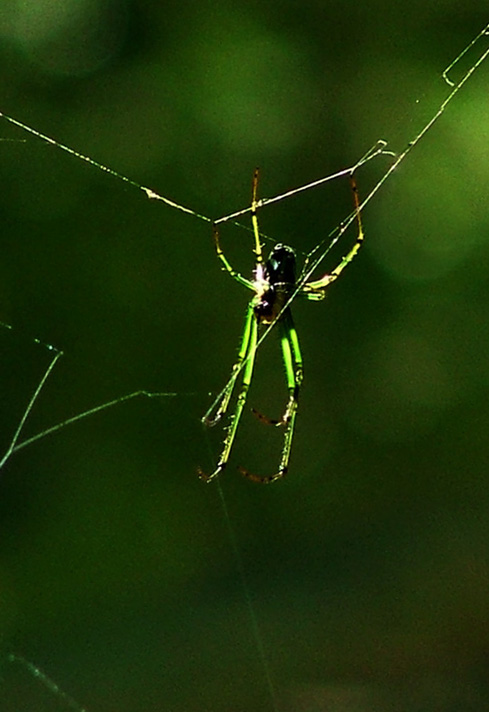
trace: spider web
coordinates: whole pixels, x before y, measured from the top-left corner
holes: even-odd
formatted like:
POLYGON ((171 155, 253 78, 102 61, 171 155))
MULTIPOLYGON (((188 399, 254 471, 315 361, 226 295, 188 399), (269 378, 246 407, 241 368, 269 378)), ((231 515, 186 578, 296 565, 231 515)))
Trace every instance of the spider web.
MULTIPOLYGON (((88 330, 81 336, 81 340, 86 348, 82 347, 79 354, 74 367, 66 365, 66 358, 62 367, 60 359, 60 352, 53 347, 47 344, 42 344, 38 342, 32 345, 34 349, 42 348, 46 350, 47 360, 47 365, 41 368, 41 375, 34 378, 35 387, 30 390, 31 395, 26 399, 24 396, 24 403, 28 404, 27 410, 20 408, 20 416, 17 421, 19 425, 14 432, 13 439, 8 441, 6 450, 2 462, 2 466, 9 465, 7 477, 10 478, 19 476, 17 469, 12 471, 12 457, 18 451, 25 448, 27 453, 27 446, 43 438, 56 433, 60 436, 65 427, 81 420, 87 420, 87 425, 90 429, 88 416, 95 416, 99 419, 98 411, 107 409, 107 416, 109 411, 113 412, 112 405, 121 404, 127 400, 139 400, 144 401, 144 397, 155 397, 158 404, 157 411, 153 410, 148 417, 146 406, 143 404, 137 412, 137 418, 140 418, 144 424, 138 431, 137 435, 143 440, 143 447, 148 451, 153 450, 154 457, 150 461, 150 465, 151 477, 148 476, 148 480, 156 476, 155 474, 158 470, 158 462, 162 463, 171 471, 168 459, 164 457, 165 452, 173 449, 178 448, 180 452, 195 438, 195 427, 192 432, 192 423, 200 413, 202 409, 201 397, 208 385, 208 381, 203 379, 201 383, 198 383, 196 388, 190 392, 185 388, 188 382, 187 374, 182 378, 181 384, 177 382, 175 389, 171 388, 169 391, 161 392, 156 388, 155 391, 148 391, 134 390, 126 395, 113 398, 102 402, 97 401, 102 404, 93 406, 93 399, 85 410, 80 411, 75 407, 75 415, 67 419, 62 417, 59 421, 55 418, 54 422, 60 424, 46 427, 41 425, 40 430, 34 429, 34 435, 26 435, 27 439, 22 439, 24 422, 28 416, 35 418, 39 417, 40 422, 42 422, 43 414, 42 412, 37 417, 35 410, 31 406, 36 405, 36 411, 38 406, 42 411, 43 401, 45 404, 45 408, 49 410, 51 416, 61 411, 60 406, 64 406, 67 400, 69 401, 74 400, 74 394, 82 395, 80 387, 73 388, 71 383, 73 368, 80 367, 80 363, 87 363, 87 354, 95 354, 99 347, 94 345, 95 341, 91 332, 88 330), (166 427, 173 419, 178 419, 180 424, 178 430, 181 439, 174 443, 168 442, 164 443, 163 452, 159 447, 156 451, 154 443, 157 439, 160 432, 168 432, 166 427), (61 368, 65 368, 60 386, 53 401, 45 402, 41 395, 41 390, 44 397, 44 390, 48 376, 50 382, 54 375, 51 376, 51 371, 57 372, 61 368), (167 399, 171 399, 171 407, 167 408, 168 404, 167 399), (165 423, 165 417, 169 419, 165 423), (146 413, 142 412, 146 409, 146 413)), ((80 482, 86 474, 83 467, 75 469, 70 477, 69 483, 69 487, 65 487, 60 495, 56 494, 56 490, 60 488, 59 481, 54 482, 54 488, 47 490, 43 490, 43 486, 39 484, 41 480, 50 479, 46 474, 46 469, 50 471, 54 472, 56 468, 60 468, 68 457, 74 457, 70 447, 70 455, 68 456, 63 453, 63 444, 61 444, 59 452, 59 460, 54 460, 47 457, 44 469, 38 460, 29 461, 26 472, 26 484, 33 492, 33 501, 36 497, 45 496, 48 490, 54 504, 53 509, 49 511, 49 516, 52 516, 53 512, 64 513, 65 519, 65 525, 68 520, 69 509, 68 502, 76 499, 77 492, 81 496, 82 502, 80 509, 80 513, 84 504, 86 505, 92 492, 87 491, 90 485, 80 486, 80 482), (34 467, 36 471, 35 483, 32 482, 32 471, 34 467)), ((463 74, 460 80, 449 80, 454 82, 454 86, 446 99, 439 104, 440 109, 427 120, 420 131, 416 132, 414 137, 404 150, 397 154, 394 160, 392 160, 388 169, 382 173, 381 177, 374 183, 373 187, 363 193, 365 196, 362 202, 363 207, 367 205, 377 193, 380 188, 383 187, 386 181, 400 165, 410 152, 431 128, 434 124, 441 116, 445 108, 453 99, 463 86, 467 80, 482 62, 486 58, 487 51, 479 56, 477 60, 469 64, 469 68, 467 72, 463 74)), ((203 214, 186 207, 168 198, 161 196, 153 191, 152 189, 146 188, 114 171, 105 168, 91 159, 87 159, 93 166, 97 166, 115 177, 120 178, 130 187, 139 189, 144 191, 147 196, 159 202, 163 201, 173 212, 169 215, 165 229, 169 231, 174 235, 184 234, 188 231, 188 227, 184 227, 184 222, 174 217, 175 213, 182 213, 182 218, 189 216, 194 219, 193 225, 197 225, 196 220, 204 223, 205 231, 199 234, 199 238, 205 235, 206 241, 206 249, 211 250, 210 240, 208 238, 208 227, 205 223, 210 222, 210 218, 203 214)), ((176 296, 173 300, 169 299, 167 304, 162 300, 162 306, 158 308, 165 310, 165 305, 169 311, 175 310, 175 315, 178 321, 179 314, 178 309, 181 308, 181 302, 185 299, 191 300, 200 298, 197 295, 201 292, 199 286, 194 283, 190 284, 188 279, 176 278, 172 266, 177 258, 177 254, 172 243, 179 238, 171 237, 169 240, 166 236, 164 244, 165 246, 165 255, 166 269, 170 271, 164 276, 169 277, 167 281, 171 286, 168 288, 177 292, 176 296)), ((355 217, 351 215, 345 219, 339 218, 341 221, 336 229, 323 239, 314 245, 312 249, 302 248, 302 251, 306 256, 309 261, 307 273, 304 278, 308 279, 312 271, 320 267, 324 259, 337 241, 342 238, 345 231, 355 217)), ((123 461, 131 458, 132 450, 123 446, 117 454, 116 461, 112 471, 114 475, 108 486, 101 497, 101 505, 89 513, 91 524, 95 526, 97 536, 102 537, 107 535, 108 527, 106 529, 100 525, 103 516, 102 511, 103 504, 110 506, 110 498, 117 492, 116 487, 118 468, 123 467, 123 461)), ((161 512, 164 512, 168 517, 168 505, 165 506, 166 497, 171 498, 173 504, 175 502, 176 492, 175 482, 168 484, 164 491, 164 495, 160 492, 156 500, 158 505, 148 513, 145 511, 145 516, 149 517, 153 525, 161 512)), ((97 456, 90 457, 92 454, 89 449, 89 444, 91 439, 95 435, 93 431, 89 429, 86 433, 86 439, 85 444, 79 445, 80 450, 77 456, 78 460, 83 452, 84 456, 88 455, 92 468, 96 461, 102 461, 105 467, 110 457, 110 460, 114 459, 114 449, 107 446, 106 454, 102 449, 102 455, 106 455, 107 461, 100 457, 100 452, 97 452, 97 456)), ((114 420, 111 424, 111 429, 102 435, 102 441, 107 438, 114 437, 114 431, 121 430, 127 434, 127 426, 124 421, 125 417, 121 412, 130 407, 127 403, 122 409, 113 416, 114 420)), ((147 341, 143 333, 133 335, 136 341, 138 337, 141 341, 141 345, 130 344, 132 348, 131 355, 127 362, 133 365, 138 361, 136 354, 140 354, 143 359, 144 346, 147 341), (138 352, 138 345, 140 349, 138 352)), ((335 178, 341 177, 341 174, 347 174, 351 167, 350 167, 314 182, 305 184, 303 191, 307 194, 314 188, 319 187, 322 182, 328 182, 335 178)), ((156 542, 150 554, 156 558, 155 552, 162 547, 162 542, 168 543, 161 526, 154 526, 153 536, 156 542)), ((180 495, 180 499, 181 507, 184 508, 186 499, 194 497, 193 493, 193 487, 195 483, 191 481, 183 484, 180 482, 176 483, 183 491, 180 495)), ((31 500, 30 506, 26 508, 26 512, 25 516, 34 522, 32 525, 32 532, 36 531, 36 523, 41 525, 41 529, 46 533, 46 520, 41 517, 36 522, 36 516, 32 516, 36 511, 31 500)), ((160 351, 165 353, 173 347, 177 352, 178 337, 175 333, 175 324, 173 321, 173 327, 171 333, 165 333, 165 347, 160 351)), ((144 502, 147 503, 148 499, 148 493, 151 489, 151 485, 147 482, 144 476, 142 484, 139 477, 134 476, 134 481, 129 489, 133 497, 139 486, 146 487, 144 502)), ((290 205, 289 198, 295 197, 298 198, 301 189, 295 189, 292 191, 288 191, 278 196, 275 201, 281 205, 290 205)), ((201 328, 196 337, 192 338, 187 348, 194 352, 199 350, 201 342, 203 338, 209 339, 205 335, 205 329, 201 328)), ((218 539, 215 533, 209 525, 208 521, 212 506, 207 503, 208 508, 206 513, 204 526, 209 538, 215 545, 218 539)), ((108 347, 105 343, 101 348, 102 352, 109 361, 111 356, 115 361, 121 344, 119 343, 112 347, 108 347)), ((246 549, 242 553, 241 548, 243 545, 243 538, 240 535, 241 545, 237 550, 237 555, 243 557, 243 562, 244 570, 254 569, 256 571, 256 567, 250 566, 251 562, 247 557, 247 553, 246 549)), ((192 249, 187 247, 186 252, 186 262, 185 266, 186 270, 192 269, 192 277, 195 265, 193 259, 192 249)), ((236 213, 232 211, 227 215, 220 219, 225 223, 235 219, 246 213, 247 209, 246 207, 236 213)), ((243 494, 247 490, 243 490, 241 486, 237 485, 235 490, 233 489, 229 495, 231 503, 236 507, 236 503, 233 499, 234 492, 240 497, 251 496, 247 494, 243 494)), ((232 311, 233 317, 233 328, 235 324, 234 296, 226 302, 226 315, 232 311)), ((141 557, 141 553, 138 548, 137 554, 133 551, 129 551, 128 557, 134 567, 136 561, 140 564, 141 557)), ((107 654, 104 659, 98 660, 97 666, 101 668, 114 663, 114 658, 107 654)), ((20 328, 22 332, 35 331, 29 327, 29 320, 27 318, 14 321, 20 321, 20 328)), ((43 609, 42 601, 39 605, 39 611, 43 610, 56 610, 55 602, 45 601, 43 609)), ((193 471, 192 463, 188 463, 186 459, 181 454, 181 470, 193 471)), ((233 665, 238 666, 242 671, 243 661, 247 661, 247 654, 245 653, 242 660, 239 655, 234 658, 233 665)), ((269 496, 268 494, 254 494, 253 497, 258 497, 263 508, 269 496)), ((160 245, 162 237, 158 234, 149 246, 149 254, 151 257, 151 248, 155 245, 160 245)), ((229 518, 233 523, 233 528, 239 527, 239 518, 233 511, 229 518)), ((102 182, 94 190, 98 200, 102 200, 103 193, 102 182)), ((158 216, 152 218, 158 226, 158 233, 161 229, 161 222, 166 222, 159 213, 158 216)), ((170 666, 174 674, 177 668, 177 663, 182 661, 178 654, 170 666)), ((166 373, 176 373, 174 368, 166 359, 165 364, 165 369, 166 373)), ((140 520, 136 515, 133 521, 140 522, 142 518, 142 513, 138 512, 138 503, 136 503, 133 511, 140 515, 140 520)), ((89 239, 89 249, 92 254, 96 254, 96 250, 93 240, 89 239)), ((76 643, 78 639, 79 631, 69 636, 70 641, 76 643)), ((51 686, 51 691, 60 695, 60 690, 55 682, 51 686)), ((124 196, 128 202, 135 200, 129 190, 124 196)), ((103 392, 100 381, 96 381, 94 391, 103 392)), ((173 567, 176 567, 176 562, 179 556, 174 552, 171 558, 173 567)), ((161 591, 162 597, 168 602, 172 597, 168 595, 168 591, 161 591)), ((53 291, 56 298, 62 298, 59 288, 55 287, 53 291)), ((95 316, 97 304, 81 305, 86 308, 91 307, 95 316)), ((261 207, 264 208, 268 203, 273 204, 273 199, 268 200, 262 200, 261 207)), ((52 140, 41 134, 33 131, 40 138, 52 143, 52 140)), ((50 333, 49 327, 39 331, 39 326, 37 326, 36 333, 50 333)), ((71 705, 71 698, 65 696, 64 702, 66 707, 71 705)), ((173 580, 180 583, 182 579, 173 571, 173 580)), ((136 589, 136 594, 144 601, 144 593, 140 590, 136 589)), ((468 50, 472 48, 472 46, 484 33, 484 31, 475 38, 474 42, 469 45, 468 50)), ((44 542, 44 546, 49 542, 54 545, 54 540, 47 536, 44 542)), ((87 160, 83 155, 67 149, 77 157, 87 160)), ((261 215, 262 222, 266 222, 266 211, 262 210, 261 215)), ((86 377, 91 373, 87 368, 84 372, 84 379, 80 379, 85 382, 86 377)), ((135 239, 135 244, 138 251, 142 249, 140 243, 135 239)), ((141 301, 141 294, 134 293, 134 299, 141 301)), ((4 118, 16 124, 16 120, 6 116, 3 113, 4 118)), ((139 374, 129 373, 132 378, 139 379, 139 374)), ((210 278, 211 286, 217 281, 217 277, 210 278)), ((42 199, 47 210, 49 201, 45 198, 42 199)), ((134 543, 124 542, 129 549, 134 546, 134 543)), ((54 141, 54 145, 59 149, 65 147, 54 141)), ((100 226, 97 226, 97 239, 100 239, 100 226)), ((132 379, 128 377, 127 366, 124 375, 129 382, 132 379)), ((211 308, 207 317, 214 316, 214 310, 211 308)), ((272 620, 273 618, 269 610, 266 620, 272 620)), ((7 326, 6 335, 11 336, 11 329, 7 326)), ((229 620, 225 617, 224 622, 224 628, 229 624, 229 620)), ((270 652, 261 656, 268 660, 270 656, 270 652)), ((270 645, 265 634, 265 643, 268 649, 270 645)), ((456 60, 462 60, 466 58, 463 53, 456 60)), ((246 191, 244 191, 243 204, 246 205, 246 191)), ((187 563, 188 568, 196 566, 193 560, 192 564, 187 563)), ((457 67, 450 66, 450 72, 456 71, 457 67)), ((11 387, 16 390, 18 383, 14 382, 11 387)), ((93 427, 104 427, 97 419, 97 425, 93 427)), ((262 701, 259 703, 266 709, 267 703, 262 701)), ((57 633, 62 643, 66 644, 61 635, 57 633)), ((24 264, 21 273, 27 274, 24 264)), ((235 339, 236 335, 233 329, 231 338, 235 339)), ((36 356, 34 360, 38 365, 40 359, 36 356)), ((26 373, 23 365, 21 369, 24 377, 26 373)), ((33 199, 32 193, 29 190, 29 200, 33 199)), ((38 669, 27 662, 27 666, 31 665, 33 671, 38 669)), ((87 198, 90 198, 89 192, 91 188, 87 188, 87 198)), ((236 613, 236 608, 232 606, 231 609, 234 614, 236 613)), ((251 679, 255 685, 257 680, 253 681, 254 675, 251 674, 251 679)), ((164 320, 159 319, 159 325, 164 324, 164 320)), ((32 133, 33 130, 25 126, 22 126, 32 133)), ((115 380, 109 385, 114 389, 115 380)), ((195 600, 200 600, 196 591, 195 600)), ((69 355, 72 349, 67 347, 67 351, 69 355)), ((213 268, 217 270, 215 263, 212 262, 213 268)), ((280 234, 274 230, 270 234, 280 234)), ((60 343, 65 347, 65 343, 61 339, 60 343)), ((103 592, 103 588, 99 588, 99 594, 103 592)), ((257 552, 255 550, 252 555, 256 557, 257 552)), ((113 242, 117 243, 117 234, 113 242)), ((156 661, 156 652, 153 652, 154 658, 156 661)), ((207 284, 210 276, 206 275, 207 284)), ((161 384, 161 377, 156 382, 161 384)), ((78 521, 76 514, 73 521, 78 521)), ((152 612, 155 613, 155 608, 151 607, 152 612)), ((30 240, 29 245, 30 250, 32 242, 30 240)), ((152 309, 158 309, 153 304, 152 309)), ((194 325, 194 328, 199 328, 199 325, 194 325)), ((283 495, 277 494, 277 499, 283 495)), ((33 605, 33 611, 38 607, 33 605)), ((362 187, 362 180, 360 177, 360 184, 362 187)), ((122 639, 118 644, 122 646, 122 639)), ((40 320, 37 314, 35 319, 40 320)), ((207 368, 202 371, 206 374, 207 368)), ((226 301, 227 299, 227 293, 230 289, 226 291, 226 301)), ((19 395, 18 402, 22 400, 19 395)), ((258 572, 259 570, 260 562, 258 562, 258 572)), ((28 144, 31 151, 32 145, 28 144)), ((178 636, 173 639, 178 641, 178 636)), ((133 209, 131 204, 129 211, 133 209)), ((70 226, 67 224, 67 232, 70 226)), ((76 250, 73 258, 73 260, 76 256, 76 250)), ((19 337, 21 341, 25 337, 19 337)), ((138 467, 134 468, 138 473, 138 467)), ((270 699, 267 706, 270 707, 270 699)), ((71 521, 72 517, 70 514, 69 518, 71 521)), ((454 74, 450 73, 449 78, 454 74)), ((57 249, 62 249, 58 245, 57 249)), ((125 263, 123 267, 128 267, 125 263)), ((147 281, 151 284, 151 279, 147 281)), ((311 374, 308 378, 313 378, 311 374)), ((10 410, 10 415, 14 410, 10 410)), ((191 569, 195 572, 195 567, 191 569)), ((269 232, 268 227, 265 231, 269 232)), ((166 384, 167 380, 162 381, 166 384)), ((137 385, 139 388, 140 380, 137 385)), ((17 333, 17 327, 14 331, 17 333)), ((153 367, 157 365, 154 362, 153 367)), ((223 372, 226 373, 226 367, 223 372)), ((66 449, 66 440, 64 446, 66 449)), ((56 573, 53 570, 51 574, 56 573)), ((58 593, 61 596, 63 592, 58 593)), ((258 637, 259 642, 262 639, 258 637)), ((263 665, 263 659, 260 664, 263 665)), ((275 701, 273 704, 278 705, 275 701)), ((140 330, 144 332, 144 328, 140 330)), ((221 367, 220 371, 222 371, 222 363, 221 367)), ((242 636, 242 632, 238 635, 242 636)), ((119 501, 118 506, 121 506, 119 501)), ((368 210, 366 214, 368 217, 368 210)), ((17 401, 17 394, 15 398, 17 401)), ((139 506, 141 506, 142 499, 139 506)), ((247 585, 242 583, 240 585, 247 585)), ((175 522, 172 523, 176 526, 175 522)))

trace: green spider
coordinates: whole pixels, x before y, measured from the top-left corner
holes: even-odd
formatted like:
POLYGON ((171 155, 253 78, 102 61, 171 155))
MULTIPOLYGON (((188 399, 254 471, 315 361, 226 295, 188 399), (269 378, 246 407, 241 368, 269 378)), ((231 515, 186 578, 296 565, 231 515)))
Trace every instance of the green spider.
POLYGON ((300 294, 311 300, 322 300, 325 296, 325 290, 341 273, 357 254, 364 239, 357 188, 353 173, 350 178, 353 193, 358 229, 357 238, 352 248, 333 271, 317 280, 305 282, 295 276, 296 258, 293 248, 283 244, 276 244, 272 249, 266 262, 263 258, 257 215, 258 202, 257 193, 259 170, 255 168, 252 184, 251 214, 255 243, 256 266, 253 280, 246 279, 232 267, 222 251, 217 224, 212 225, 217 255, 221 261, 224 269, 238 282, 255 293, 247 307, 245 324, 237 359, 232 369, 231 375, 218 400, 211 407, 202 419, 206 426, 214 426, 227 412, 239 373, 243 371, 241 390, 238 395, 234 413, 230 415, 220 457, 214 472, 208 476, 199 468, 199 477, 208 483, 221 474, 227 465, 245 403, 252 378, 260 325, 268 326, 277 321, 279 327, 280 339, 289 396, 285 410, 280 420, 271 420, 253 410, 258 419, 267 424, 283 427, 284 437, 281 458, 278 470, 275 474, 263 477, 255 475, 242 467, 238 468, 243 475, 255 482, 270 483, 282 478, 287 474, 298 407, 298 397, 303 378, 303 362, 297 332, 294 325, 289 302, 293 295, 300 294))

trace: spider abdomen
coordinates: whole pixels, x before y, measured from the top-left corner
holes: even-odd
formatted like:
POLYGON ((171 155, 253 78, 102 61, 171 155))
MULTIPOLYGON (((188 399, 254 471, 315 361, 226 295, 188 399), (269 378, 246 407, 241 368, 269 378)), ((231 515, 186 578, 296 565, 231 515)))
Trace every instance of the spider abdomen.
POLYGON ((257 292, 253 309, 258 323, 269 324, 273 323, 287 302, 293 290, 295 283, 295 269, 296 259, 293 249, 283 244, 277 244, 272 250, 266 262, 261 275, 257 274, 256 286, 257 292))

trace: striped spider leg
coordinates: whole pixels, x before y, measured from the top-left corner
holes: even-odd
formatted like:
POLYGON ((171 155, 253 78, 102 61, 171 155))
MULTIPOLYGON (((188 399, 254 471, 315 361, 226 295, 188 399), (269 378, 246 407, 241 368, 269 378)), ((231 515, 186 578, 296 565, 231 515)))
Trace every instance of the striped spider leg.
POLYGON ((281 457, 277 472, 268 476, 258 476, 239 466, 240 472, 252 481, 269 484, 287 475, 297 413, 299 393, 303 378, 303 361, 289 303, 292 297, 297 293, 316 301, 324 298, 326 289, 341 273, 357 254, 364 239, 357 188, 353 174, 350 178, 353 192, 358 229, 357 239, 352 248, 333 271, 316 280, 303 283, 295 279, 296 257, 292 248, 283 244, 276 244, 264 262, 257 217, 257 191, 259 172, 257 168, 253 174, 251 212, 255 246, 256 263, 253 280, 246 279, 231 266, 222 250, 217 225, 212 226, 217 255, 221 261, 224 269, 238 282, 255 293, 247 306, 245 324, 237 359, 232 369, 231 375, 219 398, 202 418, 204 425, 213 426, 226 414, 238 378, 242 371, 242 382, 234 411, 229 417, 221 452, 216 468, 209 476, 199 468, 199 477, 208 483, 221 474, 227 465, 247 397, 252 378, 260 326, 278 325, 289 396, 285 410, 280 420, 271 420, 254 410, 255 414, 263 423, 284 427, 284 433, 281 457))

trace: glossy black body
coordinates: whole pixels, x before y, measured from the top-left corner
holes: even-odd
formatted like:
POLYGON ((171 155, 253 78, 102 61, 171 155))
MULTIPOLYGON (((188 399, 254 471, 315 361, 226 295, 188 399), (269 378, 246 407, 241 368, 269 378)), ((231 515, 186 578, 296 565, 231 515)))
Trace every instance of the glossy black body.
POLYGON ((277 318, 290 296, 295 285, 296 257, 292 248, 282 244, 277 244, 272 250, 264 267, 263 279, 266 285, 262 294, 257 297, 257 302, 254 306, 254 313, 258 323, 271 324, 277 318))

